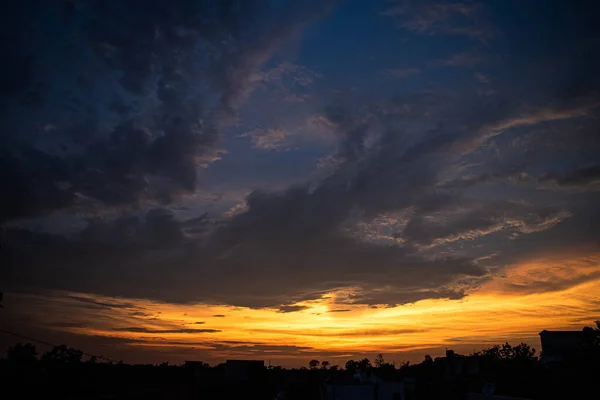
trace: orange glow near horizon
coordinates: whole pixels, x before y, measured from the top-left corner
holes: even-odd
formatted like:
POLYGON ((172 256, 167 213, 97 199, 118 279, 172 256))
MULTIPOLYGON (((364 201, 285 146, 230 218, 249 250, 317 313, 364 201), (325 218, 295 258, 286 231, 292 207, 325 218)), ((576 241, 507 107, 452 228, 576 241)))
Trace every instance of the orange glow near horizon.
POLYGON ((251 309, 227 306, 170 304, 144 300, 118 299, 71 293, 50 301, 37 299, 29 309, 41 315, 57 315, 57 310, 72 310, 64 313, 79 326, 56 328, 79 334, 136 340, 126 346, 152 351, 160 349, 162 357, 167 357, 170 351, 176 350, 193 357, 194 352, 200 352, 203 359, 217 362, 229 358, 249 358, 270 359, 281 365, 303 365, 308 358, 328 359, 334 364, 343 364, 350 356, 358 354, 371 355, 381 352, 391 360, 419 361, 426 352, 438 356, 445 346, 466 352, 497 343, 524 341, 539 349, 538 334, 542 329, 580 329, 600 317, 600 256, 593 255, 567 261, 560 257, 545 258, 523 263, 505 270, 503 277, 493 278, 461 300, 427 300, 392 308, 371 308, 364 306, 334 304, 336 292, 317 300, 297 303, 308 308, 298 312, 282 313, 267 309, 251 309), (128 303, 126 307, 82 307, 81 298, 105 304, 128 303), (527 292, 525 288, 533 286, 543 288, 541 292, 527 292), (561 282, 572 283, 560 289, 561 282))

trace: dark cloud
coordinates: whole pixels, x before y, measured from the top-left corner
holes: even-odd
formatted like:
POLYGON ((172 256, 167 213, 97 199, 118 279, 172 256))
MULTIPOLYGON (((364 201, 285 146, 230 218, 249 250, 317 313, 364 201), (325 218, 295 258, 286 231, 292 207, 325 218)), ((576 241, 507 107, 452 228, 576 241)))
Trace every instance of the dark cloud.
MULTIPOLYGON (((2 180, 5 193, 11 193, 0 198, 0 223, 15 218, 42 216, 46 211, 68 207, 74 204, 77 198, 75 193, 61 186, 59 182, 69 182, 70 173, 66 164, 63 160, 35 149, 23 146, 12 146, 6 143, 0 146, 0 176, 2 180)), ((0 143, 4 142, 0 137, 0 143)))
POLYGON ((196 325, 202 325, 206 323, 203 321, 199 321, 194 323, 196 325))
POLYGON ((597 188, 600 186, 600 165, 596 164, 578 168, 574 170, 560 173, 549 173, 545 174, 538 179, 539 183, 547 184, 560 189, 579 189, 583 190, 597 188))
POLYGON ((120 303, 116 302, 97 301, 97 300, 85 297, 74 295, 68 295, 67 298, 80 302, 81 302, 102 308, 115 309, 130 308, 134 308, 136 307, 133 303, 125 302, 120 303))
POLYGON ((328 311, 334 313, 346 312, 350 312, 352 310, 348 309, 335 309, 328 311))
POLYGON ((55 322, 48 323, 48 327, 55 328, 86 328, 87 326, 86 324, 74 322, 66 321, 59 321, 55 322))
MULTIPOLYGON (((459 188, 445 187, 441 173, 453 168, 461 158, 470 157, 486 141, 516 127, 534 124, 549 117, 539 112, 506 120, 507 107, 504 103, 472 104, 469 112, 457 114, 456 106, 464 107, 468 100, 447 103, 447 99, 428 116, 432 126, 417 138, 404 128, 405 114, 389 112, 391 105, 378 103, 356 110, 340 106, 327 109, 326 116, 340 137, 340 154, 347 161, 330 175, 314 185, 295 185, 279 192, 254 191, 246 198, 247 210, 212 227, 204 217, 179 223, 165 210, 152 210, 143 217, 132 215, 120 217, 114 221, 90 220, 81 235, 69 238, 15 230, 7 232, 10 262, 5 272, 11 282, 124 297, 139 297, 178 302, 200 302, 274 308, 289 312, 301 310, 294 303, 318 298, 335 288, 353 288, 356 292, 342 302, 353 304, 403 304, 430 298, 458 299, 465 295, 463 287, 454 287, 455 280, 483 280, 488 273, 472 256, 457 254, 429 255, 422 252, 421 247, 481 236, 494 231, 513 237, 549 229, 566 217, 562 209, 554 207, 540 208, 508 202, 479 201, 465 212, 464 187, 472 188, 477 182, 459 188), (386 213, 405 211, 410 218, 403 230, 396 233, 403 245, 385 246, 355 236, 355 226, 386 213), (452 220, 435 222, 436 213, 454 213, 452 220), (193 238, 187 233, 195 224, 204 234, 193 238), (34 254, 26 250, 35 243, 38 249, 34 254), (85 260, 86 269, 77 267, 85 260)), ((418 98, 414 106, 419 106, 423 100, 418 98)), ((480 181, 492 181, 493 175, 480 181)))
POLYGON ((152 314, 140 311, 136 311, 131 313, 128 315, 135 317, 148 317, 152 316, 152 314))
MULTIPOLYGON (((560 96, 530 85, 545 81, 521 77, 522 89, 498 77, 498 93, 486 98, 437 88, 385 100, 345 99, 327 104, 321 118, 337 137, 336 168, 325 178, 304 184, 295 184, 278 191, 254 190, 247 196, 244 210, 214 225, 206 214, 183 221, 164 208, 130 212, 113 219, 90 218, 84 231, 66 237, 11 227, 4 232, 2 280, 19 287, 48 288, 177 302, 196 302, 276 309, 286 313, 304 309, 297 302, 316 299, 341 287, 353 293, 336 303, 343 304, 398 305, 430 298, 461 299, 469 290, 462 282, 479 282, 490 275, 477 259, 490 248, 477 241, 469 251, 467 240, 488 240, 492 235, 502 238, 491 246, 502 250, 498 264, 505 265, 542 246, 534 241, 550 237, 552 244, 572 245, 575 239, 596 239, 596 228, 583 222, 595 208, 592 196, 569 203, 560 198, 540 199, 525 186, 509 181, 522 176, 535 176, 559 186, 588 185, 597 178, 595 167, 564 174, 545 173, 549 167, 530 155, 552 142, 544 130, 550 123, 571 134, 572 122, 593 114, 598 95, 567 79, 560 96), (386 245, 371 239, 384 234, 362 235, 359 226, 373 224, 395 213, 402 214, 400 226, 386 234, 386 245), (515 144, 523 131, 536 128, 544 131, 531 142, 515 144)), ((103 207, 135 204, 147 198, 167 203, 180 193, 193 191, 197 182, 196 169, 198 159, 210 158, 218 137, 218 128, 253 87, 253 73, 283 41, 311 17, 304 6, 271 10, 266 2, 155 2, 140 14, 117 11, 117 6, 101 1, 73 12, 85 15, 84 43, 100 70, 85 71, 77 59, 67 72, 78 72, 77 99, 55 107, 75 109, 73 122, 63 126, 66 117, 40 123, 37 139, 21 134, 28 119, 17 113, 7 120, 0 152, 0 177, 10 195, 2 197, 1 221, 40 215, 51 210, 101 203, 103 207), (93 95, 83 91, 105 83, 108 95, 93 95), (91 103, 105 106, 90 110, 91 103)), ((474 4, 409 2, 389 13, 401 18, 405 28, 419 33, 461 35, 482 39, 490 34, 478 23, 482 9, 474 4)), ((556 146, 568 143, 577 154, 597 132, 597 124, 588 117, 586 130, 570 140, 565 132, 556 146)), ((55 111, 52 101, 44 101, 44 85, 36 85, 26 73, 9 92, 29 85, 48 110, 55 111)), ((451 66, 473 62, 462 52, 450 62, 451 66)), ((266 79, 280 83, 281 73, 275 68, 266 79)), ((43 68, 34 60, 31 68, 43 68)))
POLYGON ((314 348, 306 346, 284 345, 273 345, 257 343, 250 343, 246 343, 234 345, 216 344, 214 348, 221 350, 249 351, 254 352, 262 352, 266 351, 273 352, 279 352, 290 353, 302 351, 310 351, 314 348))
MULTIPOLYGON (((408 303, 413 303, 421 300, 432 299, 444 299, 457 300, 462 298, 467 294, 462 290, 443 289, 431 290, 424 290, 416 292, 409 290, 404 290, 396 284, 390 288, 374 290, 363 294, 350 296, 349 301, 353 304, 364 304, 368 305, 377 304, 384 304, 392 307, 408 303), (400 300, 394 303, 394 299, 400 300)), ((437 286, 440 286, 450 281, 460 273, 453 271, 445 280, 441 280, 437 286)), ((472 273, 471 276, 480 276, 484 274, 480 271, 479 275, 472 273)), ((452 268, 453 264, 447 267, 452 268)))
MULTIPOLYGON (((134 214, 122 215, 112 222, 99 219, 89 220, 86 228, 76 236, 68 237, 14 228, 3 231, 3 248, 0 256, 3 265, 2 274, 7 274, 7 281, 31 284, 40 287, 45 287, 44 281, 55 287, 77 292, 102 293, 101 287, 112 287, 108 290, 113 294, 121 293, 122 297, 129 297, 126 288, 134 279, 143 286, 147 284, 158 285, 150 264, 156 264, 185 250, 188 240, 183 233, 183 228, 199 227, 205 223, 205 219, 196 219, 180 224, 174 221, 170 212, 162 209, 154 209, 141 216, 134 214), (28 283, 23 282, 24 272, 19 266, 30 262, 37 277, 28 283), (81 284, 82 292, 76 288, 81 284), (39 250, 32 253, 31 248, 39 250)), ((132 304, 125 302, 114 302, 98 301, 92 298, 74 295, 68 297, 94 307, 117 308, 137 308, 132 304)), ((167 271, 160 279, 167 279, 167 271)))
MULTIPOLYGON (((85 243, 99 243, 124 245, 129 244, 141 246, 168 246, 176 244, 180 242, 184 239, 184 233, 182 225, 174 219, 172 212, 161 208, 149 210, 143 217, 132 214, 122 214, 116 220, 108 222, 100 218, 89 219, 87 227, 80 233, 80 240, 85 243)), ((204 222, 203 220, 187 221, 187 226, 193 226, 197 222, 200 227, 204 222)))
POLYGON ((549 254, 568 254, 574 257, 580 256, 590 249, 596 249, 600 241, 600 211, 596 205, 600 199, 600 193, 592 192, 573 202, 570 208, 572 216, 566 219, 554 229, 550 229, 538 232, 535 236, 523 235, 517 240, 506 243, 496 243, 495 247, 499 253, 493 261, 501 265, 509 265, 517 263, 521 259, 529 260, 543 258, 549 254))
POLYGON ((212 315, 212 317, 219 318, 223 318, 226 316, 223 314, 214 314, 216 315, 212 315))
POLYGON ((512 179, 525 181, 527 178, 523 171, 525 171, 529 163, 525 162, 520 162, 516 165, 513 165, 496 170, 490 165, 485 165, 488 171, 477 174, 468 174, 470 175, 460 177, 459 179, 444 183, 442 187, 452 190, 469 188, 478 184, 498 182, 512 179))
POLYGON ((482 204, 462 204, 469 208, 450 219, 446 218, 436 221, 426 214, 416 215, 412 218, 403 231, 401 236, 410 243, 427 246, 437 243, 450 242, 460 240, 473 240, 486 235, 501 231, 505 234, 529 233, 547 229, 569 217, 569 213, 559 208, 546 208, 517 203, 486 202, 482 204))
POLYGON ((286 313, 295 312, 301 311, 306 309, 310 307, 299 305, 284 305, 280 307, 279 306, 278 312, 282 313, 286 313))
POLYGON ((313 2, 276 7, 267 1, 155 1, 140 7, 136 1, 128 0, 116 4, 98 1, 72 3, 67 13, 60 3, 39 5, 27 0, 13 5, 2 15, 0 52, 3 56, 0 87, 3 94, 0 109, 2 120, 0 144, 0 177, 5 195, 0 201, 0 222, 43 215, 51 211, 74 207, 93 199, 105 205, 131 205, 147 199, 169 202, 176 196, 196 190, 199 159, 211 158, 220 127, 253 88, 253 74, 285 42, 327 6, 313 2))
POLYGON ((170 333, 214 333, 221 332, 221 330, 213 329, 151 329, 140 327, 125 327, 123 328, 114 328, 113 331, 120 332, 143 333, 161 334, 170 333))

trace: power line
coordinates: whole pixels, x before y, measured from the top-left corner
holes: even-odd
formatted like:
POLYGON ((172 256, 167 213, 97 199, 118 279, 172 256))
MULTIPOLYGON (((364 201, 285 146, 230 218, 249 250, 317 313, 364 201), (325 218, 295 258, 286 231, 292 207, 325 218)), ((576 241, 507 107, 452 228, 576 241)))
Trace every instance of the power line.
MULTIPOLYGON (((54 344, 38 339, 23 335, 3 329, 0 329, 0 333, 4 333, 13 336, 21 338, 30 341, 36 342, 53 348, 56 347, 61 347, 54 344)), ((116 363, 117 362, 109 358, 103 356, 99 356, 79 350, 84 355, 91 358, 92 357, 110 362, 116 363)))

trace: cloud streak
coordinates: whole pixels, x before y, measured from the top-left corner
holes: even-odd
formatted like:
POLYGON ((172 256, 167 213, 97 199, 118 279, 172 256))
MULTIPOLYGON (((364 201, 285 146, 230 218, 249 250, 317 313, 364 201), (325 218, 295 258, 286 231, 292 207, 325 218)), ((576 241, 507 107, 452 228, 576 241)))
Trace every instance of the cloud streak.
POLYGON ((141 333, 150 334, 188 334, 211 333, 216 333, 222 331, 215 329, 153 329, 142 327, 125 327, 123 328, 114 328, 113 330, 116 332, 141 333))

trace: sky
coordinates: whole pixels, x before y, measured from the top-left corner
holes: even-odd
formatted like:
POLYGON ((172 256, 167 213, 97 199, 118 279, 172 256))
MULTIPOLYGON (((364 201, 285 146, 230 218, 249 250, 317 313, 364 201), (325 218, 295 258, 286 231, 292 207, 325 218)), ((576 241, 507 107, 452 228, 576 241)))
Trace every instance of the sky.
MULTIPOLYGON (((116 360, 149 363, 200 360, 214 364, 230 358, 261 359, 283 366, 299 366, 314 358, 343 366, 348 359, 383 353, 387 360, 421 361, 424 355, 440 356, 447 347, 465 354, 494 344, 527 342, 539 350, 539 332, 544 329, 580 329, 600 318, 600 55, 599 5, 594 1, 306 0, 172 0, 107 2, 99 0, 24 0, 4 5, 0 18, 0 190, 2 329, 49 343, 67 345, 116 360)), ((0 334, 2 347, 25 339, 0 334)))

